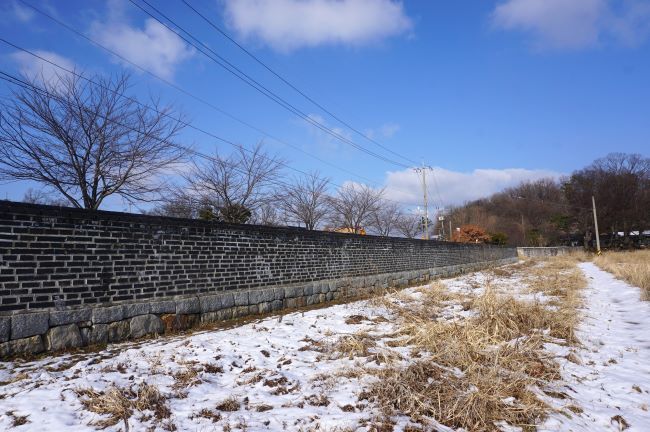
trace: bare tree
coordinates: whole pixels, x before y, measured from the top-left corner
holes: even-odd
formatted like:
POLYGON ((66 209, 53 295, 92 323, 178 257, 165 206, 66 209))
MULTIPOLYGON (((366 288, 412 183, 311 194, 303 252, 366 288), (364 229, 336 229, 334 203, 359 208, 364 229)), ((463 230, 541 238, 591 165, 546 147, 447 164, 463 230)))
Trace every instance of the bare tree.
POLYGON ((315 229, 328 213, 327 197, 327 187, 330 179, 320 177, 319 173, 315 172, 295 180, 293 184, 287 185, 280 190, 278 194, 280 208, 284 214, 287 222, 302 224, 309 230, 315 229))
POLYGON ((278 226, 283 225, 283 220, 281 215, 276 206, 274 202, 266 202, 257 209, 252 215, 250 222, 254 224, 272 226, 278 226))
POLYGON ((39 189, 29 188, 25 193, 22 201, 26 203, 37 204, 41 204, 57 206, 65 206, 68 204, 67 200, 61 198, 53 194, 48 191, 43 189, 39 189))
POLYGON ((396 203, 383 200, 379 203, 379 209, 372 214, 369 225, 376 234, 387 237, 396 230, 396 226, 401 215, 401 211, 400 206, 396 203))
POLYGON ((153 200, 162 188, 161 176, 185 156, 185 151, 173 141, 185 123, 170 116, 171 107, 164 107, 156 100, 152 100, 153 110, 140 105, 133 99, 121 96, 129 89, 129 76, 124 74, 112 77, 96 76, 92 79, 97 85, 70 73, 53 80, 24 78, 30 85, 14 91, 8 102, 0 102, 0 179, 32 180, 53 188, 77 208, 98 209, 106 198, 117 194, 129 202, 153 200))
POLYGON ((398 232, 400 232, 404 237, 409 238, 415 238, 422 230, 422 217, 418 215, 414 214, 409 214, 401 213, 395 223, 395 226, 398 232))
POLYGON ((181 218, 198 218, 200 210, 207 206, 207 203, 200 202, 184 190, 177 188, 169 188, 165 197, 160 201, 162 202, 146 213, 151 215, 172 217, 181 218))
POLYGON ((278 178, 283 162, 275 156, 271 156, 264 152, 261 143, 255 146, 251 151, 240 146, 231 156, 225 157, 218 155, 202 163, 195 162, 193 168, 185 177, 189 184, 192 192, 203 200, 208 202, 215 203, 223 220, 232 223, 245 223, 258 208, 271 201, 273 194, 272 188, 274 181, 278 178))
POLYGON ((337 195, 328 200, 331 211, 331 222, 337 226, 351 229, 357 233, 362 232, 365 226, 369 225, 374 215, 379 209, 384 190, 375 190, 365 185, 349 183, 339 189, 337 195))

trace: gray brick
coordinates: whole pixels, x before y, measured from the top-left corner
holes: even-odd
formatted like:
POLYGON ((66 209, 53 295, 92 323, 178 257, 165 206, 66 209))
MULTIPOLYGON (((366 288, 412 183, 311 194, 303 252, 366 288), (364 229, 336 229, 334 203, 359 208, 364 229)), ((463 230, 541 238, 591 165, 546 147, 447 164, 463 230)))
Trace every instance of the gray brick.
POLYGON ((13 315, 11 321, 11 339, 20 339, 43 334, 49 329, 49 312, 37 312, 35 313, 25 313, 13 315))

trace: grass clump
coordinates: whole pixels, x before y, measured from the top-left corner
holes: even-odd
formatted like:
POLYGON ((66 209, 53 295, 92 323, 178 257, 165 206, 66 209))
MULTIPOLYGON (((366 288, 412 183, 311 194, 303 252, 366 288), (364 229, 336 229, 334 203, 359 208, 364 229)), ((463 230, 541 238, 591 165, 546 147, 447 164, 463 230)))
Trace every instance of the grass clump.
MULTIPOLYGON (((359 397, 379 407, 387 418, 397 414, 407 415, 414 421, 427 427, 432 419, 449 427, 475 431, 501 430, 498 424, 503 422, 526 430, 531 429, 544 418, 549 407, 537 397, 535 390, 560 377, 558 365, 543 351, 543 344, 550 336, 570 342, 575 341, 576 307, 579 303, 579 290, 586 284, 573 260, 550 260, 526 265, 526 271, 532 274, 527 282, 534 282, 534 290, 553 291, 553 305, 526 301, 500 293, 488 282, 481 294, 471 299, 470 307, 475 313, 462 319, 444 319, 433 317, 431 311, 442 307, 455 297, 436 286, 429 295, 423 296, 421 302, 395 303, 388 305, 400 323, 397 340, 401 345, 410 347, 418 360, 405 366, 395 365, 371 371, 378 378, 359 397), (554 282, 550 275, 559 272, 568 275, 567 283, 554 282)), ((509 271, 503 273, 503 277, 513 276, 509 271)))
POLYGON ((107 417, 92 424, 102 429, 115 425, 121 421, 125 424, 125 429, 129 430, 128 421, 135 411, 152 411, 157 420, 162 420, 170 417, 171 413, 167 405, 167 400, 155 386, 143 383, 139 387, 121 388, 123 387, 112 386, 103 391, 98 391, 88 388, 83 388, 75 390, 84 408, 91 412, 107 417))
POLYGON ((646 301, 650 301, 650 250, 641 250, 639 251, 613 252, 608 252, 595 258, 594 261, 600 268, 613 274, 618 278, 642 289, 642 299, 646 301))

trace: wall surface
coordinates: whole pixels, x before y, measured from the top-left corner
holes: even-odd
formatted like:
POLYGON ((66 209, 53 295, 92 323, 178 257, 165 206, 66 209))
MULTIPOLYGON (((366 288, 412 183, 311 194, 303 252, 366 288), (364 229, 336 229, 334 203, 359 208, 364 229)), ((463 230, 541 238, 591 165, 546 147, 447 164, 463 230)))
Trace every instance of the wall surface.
POLYGON ((516 259, 516 249, 487 246, 309 231, 301 229, 226 224, 110 212, 102 212, 0 201, 0 355, 54 349, 119 340, 191 326, 198 323, 313 304, 359 295, 390 286, 402 286, 516 259))
POLYGON ((557 247, 518 247, 517 252, 519 256, 528 257, 548 257, 568 254, 572 252, 584 250, 582 247, 559 246, 557 247))

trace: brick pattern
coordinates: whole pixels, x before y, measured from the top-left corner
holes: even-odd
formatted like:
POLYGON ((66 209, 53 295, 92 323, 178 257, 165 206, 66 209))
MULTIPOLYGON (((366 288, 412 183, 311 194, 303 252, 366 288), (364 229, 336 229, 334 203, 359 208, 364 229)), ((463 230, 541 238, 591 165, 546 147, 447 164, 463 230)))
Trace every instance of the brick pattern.
POLYGON ((236 225, 111 212, 93 212, 85 210, 0 201, 0 312, 4 312, 84 305, 96 305, 241 290, 267 286, 279 286, 313 281, 417 270, 516 257, 516 249, 477 245, 466 245, 428 241, 308 231, 302 229, 236 225))

